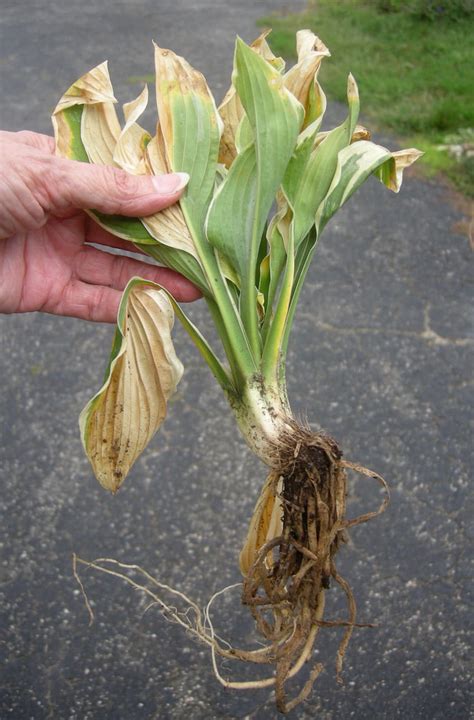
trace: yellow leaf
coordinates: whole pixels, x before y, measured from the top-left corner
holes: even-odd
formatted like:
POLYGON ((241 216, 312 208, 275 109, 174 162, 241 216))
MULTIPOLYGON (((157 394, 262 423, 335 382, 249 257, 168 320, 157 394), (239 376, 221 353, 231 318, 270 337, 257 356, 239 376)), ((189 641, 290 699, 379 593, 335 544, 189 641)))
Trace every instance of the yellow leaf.
POLYGON ((388 187, 393 191, 398 192, 402 184, 403 172, 404 169, 410 166, 420 158, 424 153, 414 148, 406 149, 392 152, 392 156, 395 162, 395 173, 392 181, 388 187))
POLYGON ((262 57, 280 73, 285 68, 285 61, 280 57, 275 56, 271 50, 266 40, 271 31, 272 30, 266 30, 249 45, 262 57))
POLYGON ((150 441, 166 416, 168 400, 174 393, 184 368, 176 355, 171 337, 174 320, 174 312, 166 293, 154 284, 135 278, 128 285, 124 293, 119 311, 117 332, 112 359, 107 379, 102 387, 82 412, 80 418, 81 435, 85 450, 100 484, 106 489, 116 492, 122 484, 132 465, 150 441))
MULTIPOLYGON (((298 58, 297 63, 284 75, 284 82, 286 87, 299 101, 305 109, 306 117, 309 113, 311 104, 321 105, 325 103, 324 96, 317 80, 317 76, 323 59, 330 56, 330 52, 318 37, 309 30, 300 30, 297 34, 297 48, 298 58), (314 92, 315 98, 311 97, 314 92)), ((319 114, 319 110, 314 112, 315 115, 319 114)))
POLYGON ((55 115, 67 107, 79 104, 84 105, 81 123, 81 138, 90 162, 105 165, 113 165, 113 153, 121 131, 114 105, 116 101, 108 71, 108 63, 104 62, 80 78, 66 93, 60 101, 55 111, 55 115))
POLYGON ((109 102, 102 102, 100 103, 91 105, 85 104, 82 115, 81 128, 81 138, 90 162, 102 165, 115 165, 113 157, 116 145, 120 136, 121 130, 114 106, 109 102))
MULTIPOLYGON (((195 257, 198 262, 200 262, 192 237, 187 225, 181 208, 179 204, 175 204, 155 214, 142 219, 143 224, 151 235, 162 244, 175 248, 184 250, 195 257)), ((160 126, 158 126, 157 133, 148 144, 146 148, 146 163, 150 174, 159 175, 169 171, 165 155, 165 148, 160 126)))
POLYGON ((160 174, 170 172, 170 168, 166 156, 166 149, 164 144, 164 140, 160 124, 157 123, 156 135, 149 142, 146 149, 146 159, 148 170, 150 174, 160 174))
POLYGON ((361 140, 370 140, 371 134, 369 130, 363 126, 358 124, 355 128, 352 134, 351 139, 351 143, 357 142, 361 140))
MULTIPOLYGON (((160 125, 169 166, 174 170, 173 159, 174 140, 173 135, 173 108, 169 98, 174 94, 178 96, 197 95, 209 102, 215 106, 214 99, 203 75, 189 64, 184 58, 167 49, 163 49, 155 44, 155 59, 157 102, 160 125)), ((220 121, 216 108, 215 117, 216 124, 220 121)))
POLYGON ((120 126, 113 106, 116 103, 106 61, 85 74, 70 87, 62 97, 55 108, 52 118, 55 133, 57 154, 69 158, 72 138, 71 128, 66 119, 64 111, 79 105, 84 105, 81 122, 81 134, 83 143, 90 162, 97 162, 101 164, 113 164, 112 156, 115 145, 120 133, 120 126))
POLYGON ((108 65, 106 60, 84 75, 74 83, 70 87, 64 94, 55 108, 54 115, 68 108, 78 104, 89 104, 109 102, 113 103, 117 102, 114 96, 113 89, 108 71, 108 65))
MULTIPOLYGON (((280 535, 282 530, 283 507, 278 495, 281 490, 281 481, 277 473, 270 473, 258 498, 250 523, 245 543, 239 558, 239 563, 242 574, 247 575, 256 558, 261 547, 267 542, 280 535)), ((271 567, 272 561, 270 553, 265 560, 267 567, 271 567)))
POLYGON ((227 92, 221 104, 218 109, 223 122, 223 129, 219 151, 219 162, 224 164, 228 169, 237 155, 237 150, 235 140, 237 129, 244 114, 242 105, 233 85, 232 85, 227 92))
POLYGON ((146 151, 147 144, 151 139, 151 135, 137 123, 138 118, 143 114, 148 102, 148 89, 146 85, 140 94, 134 101, 124 104, 123 109, 126 122, 116 143, 113 154, 113 159, 115 163, 128 172, 136 175, 143 174, 147 174, 146 151))

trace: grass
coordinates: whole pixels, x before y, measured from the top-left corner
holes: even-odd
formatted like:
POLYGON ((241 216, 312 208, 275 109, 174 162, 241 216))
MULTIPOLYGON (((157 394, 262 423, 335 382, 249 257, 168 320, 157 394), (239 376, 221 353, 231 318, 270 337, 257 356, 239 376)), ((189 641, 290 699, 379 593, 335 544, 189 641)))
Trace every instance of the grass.
POLYGON ((321 84, 330 97, 344 101, 347 74, 351 71, 358 82, 363 112, 379 126, 392 130, 406 143, 425 151, 423 165, 427 174, 443 171, 465 195, 474 198, 474 157, 457 160, 445 150, 439 150, 439 145, 471 141, 474 124, 474 104, 473 99, 474 77, 474 16, 452 21, 445 18, 431 22, 403 12, 386 13, 378 12, 374 3, 345 0, 319 0, 310 4, 304 13, 267 17, 260 21, 261 25, 274 28, 269 41, 275 53, 288 57, 295 56, 294 38, 296 30, 307 27, 313 30, 331 50, 332 58, 324 63, 320 75, 321 84))

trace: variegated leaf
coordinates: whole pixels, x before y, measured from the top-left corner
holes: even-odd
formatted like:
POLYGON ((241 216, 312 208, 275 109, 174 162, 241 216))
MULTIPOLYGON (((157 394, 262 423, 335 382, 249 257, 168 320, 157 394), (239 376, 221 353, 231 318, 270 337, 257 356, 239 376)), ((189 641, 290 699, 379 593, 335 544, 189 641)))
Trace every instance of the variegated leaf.
POLYGON ((393 162, 381 165, 374 173, 387 188, 395 192, 399 192, 403 178, 403 171, 419 159, 424 153, 414 148, 410 148, 397 151, 391 153, 393 162))
POLYGON ((398 192, 401 186, 403 170, 416 161, 423 153, 415 149, 402 150, 393 153, 381 146, 369 141, 363 140, 352 144, 340 151, 336 169, 333 180, 325 198, 318 210, 316 216, 316 227, 319 233, 338 209, 342 206, 373 172, 391 191, 398 192))
MULTIPOLYGON (((78 80, 59 102, 53 114, 57 153, 70 159, 116 166, 121 165, 130 172, 146 172, 160 174, 169 170, 165 158, 158 159, 158 153, 163 151, 163 143, 158 142, 160 134, 146 145, 149 135, 136 122, 144 110, 147 102, 146 88, 136 100, 124 106, 126 123, 123 131, 118 124, 113 103, 116 102, 105 62, 78 80), (158 148, 156 152, 152 152, 155 141, 158 148), (86 89, 80 94, 81 87, 86 89)), ((206 293, 207 287, 194 244, 179 205, 175 205, 142 219, 108 215, 95 211, 89 211, 95 221, 114 235, 134 243, 157 260, 182 273, 206 293), (168 248, 154 248, 159 242, 168 248)))
MULTIPOLYGON (((284 178, 283 189, 286 198, 294 214, 294 231, 295 249, 303 241, 314 223, 314 217, 331 184, 337 165, 338 154, 340 150, 349 144, 357 122, 359 107, 359 100, 357 86, 353 77, 349 74, 347 92, 349 111, 347 119, 338 127, 328 133, 316 146, 309 156, 303 168, 300 168, 299 156, 298 152, 294 155, 284 178)), ((307 158, 307 149, 303 142, 299 147, 307 158)))
POLYGON ((183 58, 168 50, 155 46, 156 94, 159 118, 168 163, 171 170, 177 172, 187 172, 191 177, 181 203, 187 223, 195 241, 202 247, 204 218, 213 194, 222 125, 213 97, 202 74, 196 70, 183 58))

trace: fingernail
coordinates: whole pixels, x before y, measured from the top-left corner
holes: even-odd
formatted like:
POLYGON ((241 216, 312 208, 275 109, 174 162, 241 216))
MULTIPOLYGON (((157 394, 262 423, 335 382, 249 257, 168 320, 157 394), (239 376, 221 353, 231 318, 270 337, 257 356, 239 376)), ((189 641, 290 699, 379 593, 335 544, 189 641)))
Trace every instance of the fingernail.
POLYGON ((188 173, 182 172, 178 172, 176 173, 166 174, 159 176, 155 176, 152 178, 152 182, 158 193, 163 195, 178 192, 185 188, 189 181, 190 177, 188 173))

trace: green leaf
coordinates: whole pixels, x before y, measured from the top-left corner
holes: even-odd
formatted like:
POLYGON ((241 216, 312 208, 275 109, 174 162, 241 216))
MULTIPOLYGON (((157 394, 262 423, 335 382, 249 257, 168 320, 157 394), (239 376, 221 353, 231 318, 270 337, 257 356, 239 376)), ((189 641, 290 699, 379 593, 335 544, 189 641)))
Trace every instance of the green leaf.
POLYGON ((270 253, 262 259, 260 263, 259 274, 259 279, 258 288, 263 297, 263 305, 266 313, 268 308, 268 301, 271 277, 270 272, 270 253))
POLYGON ((314 125, 313 132, 309 133, 307 132, 302 133, 299 138, 293 154, 287 168, 282 184, 282 189, 287 202, 293 210, 298 200, 298 194, 304 178, 305 173, 309 173, 307 166, 314 148, 315 140, 318 129, 317 125, 314 125))
POLYGON ((237 128, 235 139, 235 143, 237 151, 240 155, 247 147, 254 144, 255 139, 253 130, 248 118, 245 114, 244 114, 237 128))
MULTIPOLYGON (((251 128, 254 139, 235 159, 210 208, 206 224, 206 231, 209 241, 236 266, 242 278, 241 312, 244 324, 250 339, 254 356, 258 358, 260 351, 255 281, 261 236, 273 201, 293 151, 303 119, 304 110, 300 104, 285 87, 280 73, 241 40, 237 39, 234 64, 233 82, 246 114, 246 122, 251 128)), ((250 137, 247 130, 246 141, 250 137)))
POLYGON ((118 215, 108 215, 92 209, 90 213, 92 216, 102 227, 118 237, 133 242, 153 245, 157 244, 156 239, 151 236, 139 219, 118 215))
MULTIPOLYGON (((220 148, 219 161, 229 168, 238 153, 253 141, 253 134, 247 120, 243 125, 241 121, 244 116, 244 109, 232 83, 218 109, 220 115, 223 121, 223 129, 220 148)), ((267 30, 251 43, 251 47, 279 72, 283 72, 285 65, 284 60, 275 56, 270 49, 266 41, 269 31, 267 30)))
POLYGON ((374 174, 392 191, 397 192, 400 188, 404 169, 416 161, 423 153, 413 148, 392 152, 383 147, 366 140, 360 140, 342 149, 338 154, 337 165, 331 184, 316 213, 315 224, 306 240, 300 246, 300 251, 297 256, 297 266, 295 276, 295 284, 287 321, 287 326, 282 345, 282 360, 285 355, 298 300, 319 237, 326 224, 334 214, 364 182, 370 174, 374 174))
POLYGON ((282 189, 292 213, 291 221, 286 240, 287 258, 285 272, 274 316, 269 327, 265 326, 265 343, 263 357, 264 374, 269 379, 280 373, 274 369, 280 357, 284 357, 299 295, 316 243, 316 236, 312 244, 306 243, 303 256, 299 249, 315 224, 315 214, 329 188, 336 169, 339 150, 349 144, 356 124, 359 110, 359 101, 356 83, 350 74, 348 81, 347 93, 349 108, 348 116, 344 123, 330 132, 313 149, 312 145, 317 139, 316 133, 320 122, 318 118, 304 131, 285 175, 282 189), (299 266, 294 263, 297 257, 299 266))
POLYGON ((209 367, 214 376, 226 393, 230 396, 235 393, 235 388, 228 374, 204 337, 193 323, 188 318, 180 306, 168 292, 167 294, 175 312, 183 327, 194 343, 209 367))
POLYGON ((277 194, 277 199, 278 207, 277 211, 270 221, 267 232, 267 239, 269 247, 269 254, 267 255, 269 276, 268 283, 268 288, 265 301, 265 317, 261 332, 263 343, 265 343, 269 328, 271 324, 273 316, 273 306, 281 278, 287 259, 287 252, 291 215, 291 211, 281 194, 277 194))
POLYGON ((209 288, 203 276, 202 269, 194 257, 185 252, 178 251, 168 246, 159 243, 151 244, 143 244, 139 242, 134 242, 135 246, 154 259, 160 264, 172 269, 184 276, 200 289, 204 296, 209 297, 210 293, 209 288))
POLYGON ((232 265, 241 278, 247 273, 248 259, 250 251, 249 244, 252 237, 257 191, 257 167, 255 149, 252 144, 243 152, 237 156, 231 165, 226 178, 221 184, 215 196, 206 221, 206 234, 209 241, 232 265))
POLYGON ((294 234, 296 250, 308 233, 314 223, 316 211, 326 195, 333 179, 337 166, 339 151, 350 143, 353 131, 356 125, 359 111, 359 101, 356 83, 350 74, 348 81, 348 97, 349 111, 348 116, 342 125, 332 130, 315 148, 308 156, 308 143, 313 135, 309 134, 299 146, 285 176, 283 191, 294 214, 294 234))
MULTIPOLYGON (((257 180, 257 196, 255 206, 252 210, 254 230, 257 244, 260 239, 270 209, 294 149, 303 119, 304 112, 302 106, 284 86, 283 76, 241 40, 237 38, 233 81, 253 132, 255 145, 257 180)), ((251 254, 255 248, 251 247, 251 254)))
POLYGON ((229 349, 235 362, 241 369, 243 377, 255 364, 242 323, 213 248, 208 242, 204 232, 205 216, 216 185, 218 155, 222 122, 204 77, 182 58, 169 50, 164 50, 155 45, 156 91, 160 126, 170 170, 189 172, 190 180, 180 202, 189 229, 193 238, 207 282, 221 314, 226 336, 223 340, 224 345, 229 349))

